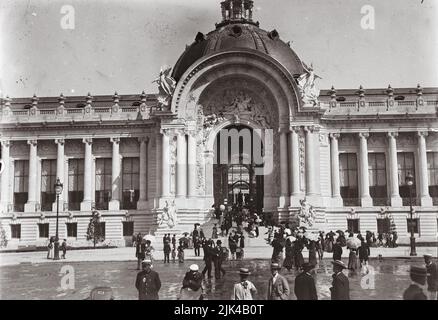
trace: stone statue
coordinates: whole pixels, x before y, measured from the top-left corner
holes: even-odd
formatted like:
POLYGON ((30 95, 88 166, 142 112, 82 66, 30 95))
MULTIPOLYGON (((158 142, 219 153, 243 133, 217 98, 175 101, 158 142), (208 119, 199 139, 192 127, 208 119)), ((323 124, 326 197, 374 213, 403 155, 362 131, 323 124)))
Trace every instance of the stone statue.
POLYGON ((303 65, 305 71, 297 80, 298 86, 301 94, 302 102, 309 103, 315 106, 318 104, 318 99, 320 91, 316 88, 315 84, 315 80, 320 77, 315 74, 313 70, 313 64, 311 64, 309 68, 304 62, 303 65))
POLYGON ((170 227, 174 227, 177 223, 177 216, 176 209, 175 200, 173 200, 172 203, 169 208, 168 211, 169 220, 168 225, 170 227))
POLYGON ((170 205, 168 201, 165 201, 165 205, 163 209, 163 213, 159 214, 158 217, 158 226, 161 226, 165 224, 170 228, 172 228, 176 225, 177 221, 176 208, 175 204, 175 200, 174 199, 170 205))
POLYGON ((163 66, 165 67, 161 67, 160 73, 158 78, 153 81, 153 83, 157 83, 159 91, 158 100, 159 107, 162 111, 163 108, 168 109, 173 94, 176 86, 176 81, 170 76, 171 72, 171 67, 163 66))
POLYGON ((299 211, 298 216, 300 220, 300 224, 304 224, 309 226, 310 227, 313 225, 315 217, 315 212, 313 206, 309 205, 307 202, 306 198, 302 199, 304 200, 300 200, 300 203, 301 207, 299 211))

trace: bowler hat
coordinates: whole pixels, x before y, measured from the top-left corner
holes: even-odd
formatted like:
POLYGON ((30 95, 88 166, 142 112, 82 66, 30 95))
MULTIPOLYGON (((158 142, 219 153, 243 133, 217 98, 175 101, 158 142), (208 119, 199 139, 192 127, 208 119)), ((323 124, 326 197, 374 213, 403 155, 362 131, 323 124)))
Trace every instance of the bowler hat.
POLYGON ((309 271, 315 268, 315 265, 314 265, 310 263, 307 262, 302 265, 302 269, 305 271, 309 271))
POLYGON ((281 268, 279 264, 277 263, 272 263, 271 265, 271 269, 274 270, 280 270, 281 268))
POLYGON ((331 261, 332 264, 342 268, 343 269, 347 269, 347 267, 343 262, 339 260, 334 260, 336 261, 331 261))
POLYGON ((144 260, 142 261, 142 265, 152 265, 152 261, 149 259, 144 260))

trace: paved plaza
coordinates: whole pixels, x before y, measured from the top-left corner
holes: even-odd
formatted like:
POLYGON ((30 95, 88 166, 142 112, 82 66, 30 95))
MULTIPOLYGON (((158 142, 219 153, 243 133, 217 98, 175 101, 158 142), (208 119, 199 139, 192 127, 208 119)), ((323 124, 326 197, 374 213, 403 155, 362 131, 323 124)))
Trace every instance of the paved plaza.
MULTIPOLYGON (((137 293, 134 284, 137 272, 135 260, 125 261, 85 261, 80 262, 70 259, 57 262, 41 259, 41 262, 24 262, 17 264, 3 265, 0 269, 0 299, 47 299, 74 300, 87 298, 93 288, 99 286, 108 286, 112 288, 116 299, 130 300, 137 299, 137 293), (65 266, 74 271, 74 289, 64 290, 60 288, 63 275, 62 270, 65 266)), ((370 261, 370 272, 366 274, 359 269, 356 274, 348 273, 350 281, 351 299, 383 299, 388 300, 401 299, 403 292, 410 284, 409 269, 411 265, 423 265, 423 260, 421 256, 414 258, 394 258, 384 257, 382 262, 374 258, 370 261)), ((238 271, 240 267, 247 267, 252 271, 251 279, 259 291, 257 299, 264 300, 266 296, 267 283, 270 275, 269 267, 270 259, 253 259, 249 258, 242 261, 227 261, 224 266, 227 272, 224 278, 219 280, 205 278, 206 298, 210 300, 230 299, 233 284, 239 281, 238 271)), ((162 283, 162 287, 160 291, 160 299, 167 300, 173 300, 177 299, 184 275, 190 264, 197 263, 203 268, 203 260, 190 258, 183 263, 163 264, 161 260, 154 263, 154 269, 159 272, 162 283)), ((327 258, 320 262, 316 270, 316 281, 319 299, 324 300, 330 299, 329 288, 332 280, 331 259, 327 258)), ((97 260, 100 256, 101 260, 112 251, 127 251, 133 248, 124 248, 124 250, 119 249, 72 251, 71 256, 79 256, 85 252, 97 260)), ((293 288, 296 272, 282 269, 281 273, 285 275, 293 292, 293 288)), ((124 259, 124 255, 120 255, 111 260, 124 259)), ((296 296, 292 292, 290 299, 295 300, 296 296)), ((11 254, 2 254, 1 261, 5 256, 11 254)), ((42 251, 38 255, 45 255, 42 251)))

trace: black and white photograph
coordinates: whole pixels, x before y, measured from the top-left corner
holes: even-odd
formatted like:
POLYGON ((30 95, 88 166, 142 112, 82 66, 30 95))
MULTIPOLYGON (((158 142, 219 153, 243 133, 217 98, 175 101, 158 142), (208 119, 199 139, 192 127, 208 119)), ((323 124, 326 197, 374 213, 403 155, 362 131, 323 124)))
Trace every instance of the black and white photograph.
POLYGON ((267 300, 438 300, 438 0, 0 0, 0 300, 173 300, 172 316, 212 317, 267 316, 267 300), (214 309, 206 301, 227 301, 214 309), (187 307, 190 299, 200 309, 187 307))

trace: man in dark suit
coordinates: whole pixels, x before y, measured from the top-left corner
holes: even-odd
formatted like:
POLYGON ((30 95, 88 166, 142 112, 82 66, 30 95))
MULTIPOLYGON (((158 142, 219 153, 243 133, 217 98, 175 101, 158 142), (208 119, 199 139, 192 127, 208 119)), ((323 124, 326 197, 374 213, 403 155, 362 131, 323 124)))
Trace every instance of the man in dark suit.
POLYGON ((437 300, 438 282, 438 271, 437 264, 431 259, 433 258, 431 254, 425 254, 424 257, 427 273, 427 285, 428 285, 427 289, 429 293, 429 299, 432 300, 437 300))
POLYGON ((268 285, 268 289, 267 300, 289 300, 289 286, 287 280, 278 273, 281 268, 278 263, 271 263, 271 272, 272 276, 269 280, 268 285))
POLYGON ((211 277, 212 265, 214 258, 214 254, 213 241, 211 240, 207 240, 209 241, 206 241, 203 247, 204 255, 203 259, 205 263, 205 266, 202 272, 202 273, 204 277, 207 272, 209 280, 211 277))
POLYGON ((419 285, 423 286, 426 282, 427 274, 427 270, 423 267, 411 266, 410 272, 410 276, 412 283, 405 291, 403 295, 403 300, 427 300, 427 296, 424 293, 422 289, 419 285))
POLYGON ((298 275, 295 279, 295 285, 294 290, 296 297, 297 295, 297 300, 318 300, 316 288, 315 281, 310 272, 314 267, 314 265, 309 263, 304 263, 302 266, 303 272, 298 275))
POLYGON ((138 273, 137 276, 135 285, 139 293, 139 300, 159 300, 158 293, 161 287, 161 282, 158 273, 152 270, 152 264, 151 260, 144 260, 142 263, 142 268, 143 270, 138 273))
POLYGON ((342 257, 343 250, 340 242, 339 237, 336 242, 333 246, 333 260, 337 260, 341 261, 342 257))
POLYGON ((332 286, 330 289, 331 293, 331 300, 350 300, 349 289, 349 281, 342 271, 348 267, 340 260, 336 260, 332 261, 334 274, 331 276, 333 277, 332 286))

